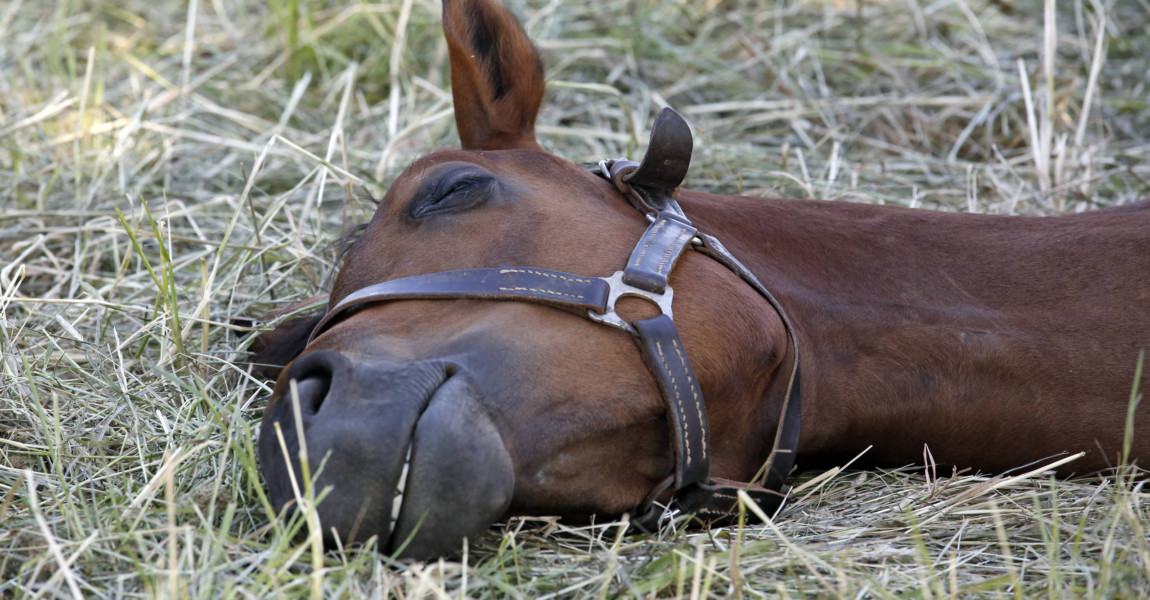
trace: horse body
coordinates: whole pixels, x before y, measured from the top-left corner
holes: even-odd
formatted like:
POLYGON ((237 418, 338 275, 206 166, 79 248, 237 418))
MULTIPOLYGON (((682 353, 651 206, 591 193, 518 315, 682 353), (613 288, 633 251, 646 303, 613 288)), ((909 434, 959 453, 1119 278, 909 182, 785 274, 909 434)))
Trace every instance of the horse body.
MULTIPOLYGON (((1150 205, 1057 218, 974 216, 852 204, 716 196, 683 190, 679 201, 701 231, 718 236, 774 294, 793 322, 803 363, 799 463, 847 460, 869 445, 872 462, 900 465, 921 459, 925 443, 938 462, 997 472, 1062 452, 1090 450, 1089 458, 1065 466, 1063 473, 1095 471, 1111 465, 1120 449, 1137 352, 1150 343, 1149 253, 1150 205)), ((312 331, 320 317, 292 322, 264 335, 256 362, 284 363, 261 428, 260 459, 276 509, 301 501, 296 491, 306 457, 318 488, 332 490, 317 508, 325 538, 345 542, 376 537, 383 548, 422 558, 448 552, 495 521, 509 514, 620 515, 658 493, 676 466, 665 398, 629 336, 566 310, 522 302, 422 299, 365 303, 312 331)), ((448 2, 443 12, 462 149, 437 152, 416 161, 392 184, 362 236, 349 250, 331 291, 331 306, 368 286, 400 278, 467 268, 544 269, 601 278, 620 270, 648 223, 611 182, 539 149, 532 130, 543 91, 540 60, 512 15, 494 1, 448 2)), ((751 482, 771 453, 794 353, 781 315, 737 274, 708 255, 687 251, 671 272, 675 322, 697 379, 710 429, 709 476, 751 482)), ((653 309, 641 299, 622 298, 617 310, 627 322, 648 317, 653 309)), ((1150 458, 1150 430, 1140 415, 1132 459, 1150 458)))
MULTIPOLYGON (((998 472, 1073 449, 1093 452, 1062 467, 1060 474, 1088 473, 1117 464, 1135 364, 1148 339, 1150 253, 1144 251, 1150 230, 1150 203, 1055 218, 957 214, 856 204, 684 194, 681 202, 702 228, 724 232, 725 243, 767 284, 792 316, 804 351, 804 417, 800 455, 841 461, 867 449, 871 464, 900 465, 922 460, 924 443, 940 463, 998 472)), ((1135 437, 1135 455, 1147 456, 1150 439, 1135 437)))

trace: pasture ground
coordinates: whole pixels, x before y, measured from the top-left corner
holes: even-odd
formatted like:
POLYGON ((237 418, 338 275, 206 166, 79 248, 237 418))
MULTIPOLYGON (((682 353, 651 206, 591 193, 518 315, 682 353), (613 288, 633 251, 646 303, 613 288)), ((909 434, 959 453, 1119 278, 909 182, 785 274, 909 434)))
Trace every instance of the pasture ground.
MULTIPOLYGON (((1062 482, 1031 466, 997 478, 911 466, 893 471, 813 473, 774 526, 622 537, 617 523, 576 529, 545 519, 512 519, 465 549, 461 559, 406 565, 361 548, 319 555, 290 537, 302 524, 271 521, 252 446, 268 388, 235 364, 247 342, 229 316, 264 314, 320 292, 334 269, 331 243, 340 233, 369 218, 377 198, 407 162, 434 147, 456 144, 437 1, 193 0, 6 0, 0 4, 0 598, 589 597, 1150 597, 1150 496, 1132 469, 1062 482)), ((958 0, 602 1, 515 0, 511 3, 544 53, 550 87, 538 129, 544 146, 577 162, 640 153, 651 118, 664 103, 678 108, 698 129, 689 186, 714 191, 920 206, 942 210, 1047 215, 1126 203, 1150 196, 1150 2, 1139 0, 958 0)))

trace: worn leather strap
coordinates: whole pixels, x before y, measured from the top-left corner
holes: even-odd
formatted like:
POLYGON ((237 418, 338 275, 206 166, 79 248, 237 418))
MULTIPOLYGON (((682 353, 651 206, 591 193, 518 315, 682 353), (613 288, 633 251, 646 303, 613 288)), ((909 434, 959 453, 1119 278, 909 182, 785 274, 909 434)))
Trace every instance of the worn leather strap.
POLYGON ((801 371, 799 345, 794 326, 783 307, 750 270, 734 257, 721 243, 718 239, 706 234, 697 234, 701 243, 696 249, 720 263, 738 275, 764 298, 774 309, 782 322, 791 346, 792 363, 774 442, 765 467, 765 476, 761 485, 769 489, 781 489, 795 462, 801 427, 801 371))
POLYGON ((725 524, 737 519, 739 513, 737 492, 743 490, 769 517, 778 511, 790 493, 790 488, 784 485, 779 489, 772 489, 757 485, 716 478, 708 482, 695 485, 681 493, 675 500, 681 509, 691 513, 713 524, 725 524))
POLYGON ((649 319, 638 321, 633 324, 638 333, 638 341, 647 364, 651 366, 666 402, 676 460, 674 490, 680 490, 692 484, 706 481, 709 475, 709 433, 702 393, 673 320, 666 314, 649 319))
POLYGON ((689 126, 678 113, 668 107, 664 107, 655 117, 647 150, 639 166, 622 180, 626 183, 653 189, 672 190, 678 188, 688 171, 693 150, 693 139, 689 126))
POLYGON ((625 159, 607 159, 597 163, 596 172, 612 183, 634 208, 652 219, 658 216, 674 217, 686 223, 690 223, 675 199, 674 195, 678 188, 666 189, 650 188, 637 184, 633 185, 627 181, 639 168, 641 164, 625 159))
MULTIPOLYGON (((799 348, 793 325, 779 303, 752 273, 712 236, 696 232, 675 199, 677 188, 689 166, 690 154, 677 153, 673 141, 690 135, 689 128, 679 115, 666 108, 658 116, 653 127, 648 152, 641 163, 620 159, 600 161, 598 169, 634 207, 650 217, 657 215, 655 222, 664 221, 678 223, 681 229, 691 228, 696 244, 695 249, 719 262, 738 275, 769 302, 782 320, 790 345, 791 364, 786 393, 783 397, 773 446, 761 471, 748 483, 720 482, 704 479, 686 486, 676 477, 676 494, 670 506, 660 508, 654 500, 666 490, 657 488, 638 508, 632 522, 644 529, 651 530, 667 508, 684 510, 710 520, 720 520, 737 506, 737 490, 744 490, 769 513, 774 513, 785 499, 789 490, 785 485, 786 478, 793 467, 801 428, 801 376, 799 348)), ((645 278, 635 278, 653 286, 666 285, 659 277, 644 273, 645 278)))
POLYGON ((350 308, 372 302, 418 299, 504 299, 534 302, 563 308, 591 310, 602 313, 606 310, 610 290, 607 282, 601 278, 587 277, 543 269, 517 267, 468 269, 431 273, 387 281, 368 286, 350 294, 329 310, 312 331, 309 343, 350 308))
POLYGON ((661 293, 667 288, 669 275, 679 257, 695 235, 696 229, 689 224, 661 213, 648 228, 635 247, 624 271, 623 282, 629 285, 652 292, 661 293))
MULTIPOLYGON (((677 470, 674 482, 675 495, 667 505, 659 505, 656 498, 667 490, 658 488, 637 509, 630 522, 642 531, 654 531, 668 510, 684 511, 713 524, 729 523, 738 516, 738 491, 742 490, 769 515, 775 514, 789 495, 790 488, 784 483, 794 465, 801 427, 801 380, 800 357, 797 338, 792 323, 780 304, 751 271, 739 261, 713 236, 694 232, 695 250, 717 261, 739 276, 762 296, 776 311, 784 326, 790 347, 791 362, 787 388, 784 396, 772 449, 760 473, 748 483, 709 478, 709 474, 698 480, 681 480, 677 470)), ((663 393, 673 407, 670 394, 665 389, 663 393)), ((676 452, 681 454, 682 450, 677 439, 676 452)), ((676 216, 669 221, 681 223, 676 216)))

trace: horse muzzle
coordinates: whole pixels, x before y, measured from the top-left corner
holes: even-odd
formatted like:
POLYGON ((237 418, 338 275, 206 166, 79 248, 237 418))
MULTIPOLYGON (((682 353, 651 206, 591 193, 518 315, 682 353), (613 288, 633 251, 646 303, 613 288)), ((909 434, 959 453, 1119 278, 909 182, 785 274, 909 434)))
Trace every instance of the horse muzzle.
POLYGON ((318 502, 316 509, 326 545, 365 542, 375 537, 381 550, 409 558, 428 558, 458 551, 463 538, 478 535, 507 512, 515 481, 511 459, 475 388, 457 366, 441 361, 400 363, 371 359, 355 359, 334 351, 322 350, 304 354, 288 369, 263 422, 259 444, 261 464, 275 509, 294 506, 298 490, 303 490, 300 450, 304 446, 318 502), (300 428, 294 411, 298 403, 300 428))

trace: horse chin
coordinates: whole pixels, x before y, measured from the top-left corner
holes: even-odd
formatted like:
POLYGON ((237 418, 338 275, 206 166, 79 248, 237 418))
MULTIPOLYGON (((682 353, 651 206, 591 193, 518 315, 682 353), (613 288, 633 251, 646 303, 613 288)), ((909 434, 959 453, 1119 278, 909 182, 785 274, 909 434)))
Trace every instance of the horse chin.
POLYGON ((512 461, 495 426, 478 400, 478 396, 463 376, 455 374, 437 390, 416 426, 412 441, 409 465, 396 490, 403 488, 402 496, 397 494, 393 509, 396 518, 388 545, 389 552, 399 552, 400 557, 422 559, 451 553, 460 549, 463 538, 479 535, 506 512, 510 504, 514 485, 512 461))

